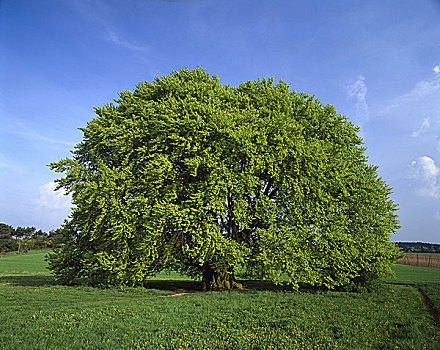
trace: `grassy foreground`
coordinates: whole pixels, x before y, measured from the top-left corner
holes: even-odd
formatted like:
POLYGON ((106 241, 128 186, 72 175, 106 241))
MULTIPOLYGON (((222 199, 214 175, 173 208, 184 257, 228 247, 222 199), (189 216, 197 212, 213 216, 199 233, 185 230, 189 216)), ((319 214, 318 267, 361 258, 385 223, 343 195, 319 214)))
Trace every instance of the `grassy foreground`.
MULTIPOLYGON (((417 288, 410 285, 385 284, 375 293, 318 292, 306 291, 301 292, 257 290, 229 292, 192 293, 175 296, 169 289, 188 286, 188 281, 170 280, 152 281, 151 285, 162 289, 126 288, 101 289, 88 287, 71 287, 55 285, 51 276, 34 274, 42 271, 37 271, 33 274, 19 274, 3 273, 0 277, 0 344, 7 349, 250 349, 440 349, 440 331, 436 329, 419 296, 417 288)), ((426 286, 425 293, 431 296, 434 306, 440 307, 440 283, 429 281, 419 286, 426 286)), ((15 256, 15 271, 21 271, 21 256, 15 256)), ((2 263, 3 256, 0 260, 0 271, 4 270, 2 263)))

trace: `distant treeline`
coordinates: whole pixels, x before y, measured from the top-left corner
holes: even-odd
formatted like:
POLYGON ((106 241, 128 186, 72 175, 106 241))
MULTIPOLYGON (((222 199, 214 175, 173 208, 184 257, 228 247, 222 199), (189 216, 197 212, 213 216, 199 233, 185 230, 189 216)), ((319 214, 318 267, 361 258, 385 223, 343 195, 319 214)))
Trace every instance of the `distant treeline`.
POLYGON ((61 229, 52 230, 48 233, 41 230, 38 230, 34 227, 21 227, 19 226, 15 228, 4 223, 0 223, 0 253, 14 251, 18 254, 27 252, 29 250, 37 249, 54 248, 60 245, 61 229))
POLYGON ((409 253, 440 253, 440 244, 436 244, 419 242, 396 242, 396 245, 404 251, 404 252, 409 253))

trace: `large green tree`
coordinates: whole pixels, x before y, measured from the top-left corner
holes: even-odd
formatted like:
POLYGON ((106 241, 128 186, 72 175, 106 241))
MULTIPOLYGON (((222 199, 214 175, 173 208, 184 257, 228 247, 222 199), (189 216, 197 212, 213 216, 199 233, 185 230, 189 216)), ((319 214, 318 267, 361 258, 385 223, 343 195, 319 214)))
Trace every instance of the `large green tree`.
POLYGON ((97 116, 83 128, 84 138, 74 149, 73 156, 50 165, 55 171, 66 174, 57 183, 73 197, 73 212, 64 226, 64 246, 49 258, 50 266, 60 280, 68 282, 77 277, 85 277, 95 282, 135 285, 142 284, 146 278, 164 269, 179 269, 191 274, 202 276, 202 289, 210 290, 242 287, 233 274, 245 267, 255 276, 278 283, 285 281, 295 287, 304 284, 333 288, 355 282, 366 282, 391 272, 390 266, 397 258, 397 248, 388 240, 398 227, 395 204, 389 199, 390 189, 378 175, 376 166, 369 165, 358 129, 330 105, 325 106, 312 96, 294 91, 284 82, 274 84, 273 79, 246 82, 237 87, 220 84, 219 78, 200 69, 184 69, 136 86, 134 92, 124 90, 116 101, 95 110, 97 116))

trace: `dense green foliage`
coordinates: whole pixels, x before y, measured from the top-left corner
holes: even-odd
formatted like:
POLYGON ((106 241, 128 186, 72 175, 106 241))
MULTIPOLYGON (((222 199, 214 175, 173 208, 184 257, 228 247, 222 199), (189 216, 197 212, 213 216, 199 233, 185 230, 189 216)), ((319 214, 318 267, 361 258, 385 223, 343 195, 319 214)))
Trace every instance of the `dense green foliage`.
POLYGON ((427 243, 419 242, 396 242, 395 244, 403 251, 409 253, 440 253, 440 244, 427 243))
POLYGON ((312 96, 290 90, 286 83, 269 80, 248 81, 237 87, 225 86, 201 69, 191 70, 184 69, 153 81, 139 84, 133 92, 122 92, 119 99, 96 110, 97 115, 83 130, 83 141, 74 148, 73 157, 51 164, 51 168, 66 175, 59 182, 59 186, 72 193, 74 206, 70 220, 65 226, 65 245, 49 258, 50 266, 59 280, 70 282, 76 277, 84 277, 99 283, 139 285, 148 277, 164 269, 180 269, 190 274, 203 274, 203 289, 221 289, 241 286, 235 281, 234 273, 244 265, 252 275, 278 283, 286 279, 294 288, 304 284, 333 288, 353 283, 363 283, 391 272, 391 265, 398 255, 397 248, 388 238, 398 227, 395 204, 389 199, 390 189, 377 174, 377 167, 368 164, 357 128, 331 106, 324 106, 312 96))

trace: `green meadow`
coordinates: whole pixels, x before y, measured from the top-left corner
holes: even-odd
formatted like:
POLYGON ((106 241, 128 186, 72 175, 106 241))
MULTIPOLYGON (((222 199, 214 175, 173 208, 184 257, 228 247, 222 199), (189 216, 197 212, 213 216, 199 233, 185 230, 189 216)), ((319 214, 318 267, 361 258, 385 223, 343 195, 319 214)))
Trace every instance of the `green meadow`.
POLYGON ((385 280, 375 291, 362 293, 306 290, 291 291, 255 282, 247 284, 252 288, 242 291, 197 293, 192 291, 195 283, 175 273, 162 274, 148 283, 148 288, 96 288, 85 286, 58 286, 49 274, 44 261, 45 252, 18 255, 0 256, 0 347, 7 349, 436 349, 440 349, 440 331, 432 315, 440 309, 440 270, 396 265, 396 279, 385 280), (431 315, 423 302, 419 289, 430 299, 431 315))
POLYGON ((395 264, 393 268, 396 275, 396 279, 390 278, 386 280, 390 282, 395 281, 399 283, 420 283, 429 282, 440 283, 440 269, 436 268, 417 267, 405 265, 399 265, 395 264))
POLYGON ((8 273, 9 274, 18 274, 22 273, 26 274, 30 273, 37 274, 49 274, 50 272, 47 268, 47 264, 44 260, 45 255, 51 250, 37 250, 21 255, 17 255, 11 252, 6 255, 0 255, 0 274, 8 273))

